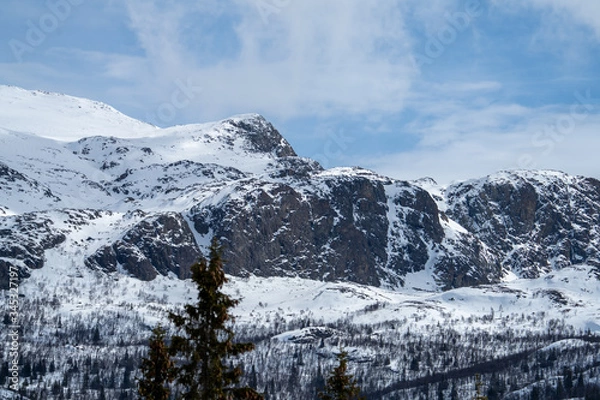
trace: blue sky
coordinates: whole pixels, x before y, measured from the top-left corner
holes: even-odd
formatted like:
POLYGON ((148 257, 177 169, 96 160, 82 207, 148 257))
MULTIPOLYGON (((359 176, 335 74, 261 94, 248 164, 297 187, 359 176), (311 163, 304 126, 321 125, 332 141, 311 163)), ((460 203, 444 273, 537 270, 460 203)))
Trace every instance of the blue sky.
POLYGON ((4 0, 0 21, 0 83, 59 92, 104 101, 130 116, 162 126, 211 121, 242 113, 257 112, 270 119, 301 155, 317 159, 326 167, 359 165, 396 178, 409 180, 429 175, 441 183, 485 175, 502 169, 545 168, 600 178, 600 165, 597 154, 600 147, 600 2, 594 0, 293 0, 4 0))

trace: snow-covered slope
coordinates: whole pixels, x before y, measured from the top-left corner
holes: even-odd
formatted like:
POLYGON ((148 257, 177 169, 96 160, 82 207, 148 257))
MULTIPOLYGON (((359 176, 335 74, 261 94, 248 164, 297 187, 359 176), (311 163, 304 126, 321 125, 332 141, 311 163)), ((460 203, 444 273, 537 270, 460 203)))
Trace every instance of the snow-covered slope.
POLYGON ((158 134, 158 128, 131 118, 119 112, 112 107, 103 103, 61 94, 42 91, 31 91, 12 86, 0 85, 0 127, 6 130, 32 134, 43 137, 66 141, 72 141, 91 136, 114 136, 124 138, 150 136, 158 134))

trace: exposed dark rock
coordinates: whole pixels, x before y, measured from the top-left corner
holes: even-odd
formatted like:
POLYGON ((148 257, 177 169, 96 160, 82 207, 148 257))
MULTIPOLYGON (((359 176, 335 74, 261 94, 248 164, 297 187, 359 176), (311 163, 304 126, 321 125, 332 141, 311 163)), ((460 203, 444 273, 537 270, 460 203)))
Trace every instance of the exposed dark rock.
POLYGON ((363 178, 342 180, 331 179, 324 182, 329 191, 321 197, 314 193, 301 193, 287 184, 263 186, 240 187, 237 198, 243 198, 240 202, 233 199, 223 204, 221 208, 194 208, 190 216, 198 233, 205 234, 211 229, 226 245, 227 272, 238 275, 250 272, 262 276, 282 275, 331 280, 346 279, 376 285, 380 283, 377 274, 377 264, 386 262, 385 246, 387 233, 386 198, 383 186, 363 178))
POLYGON ((27 179, 24 175, 17 171, 9 167, 5 164, 0 162, 0 177, 6 182, 15 182, 19 180, 23 180, 23 181, 27 179))
POLYGON ((41 218, 35 213, 29 213, 18 216, 5 217, 4 224, 6 226, 10 225, 12 229, 0 229, 0 258, 2 262, 0 265, 0 288, 8 288, 8 270, 11 265, 18 269, 20 277, 28 277, 30 274, 28 269, 38 269, 43 267, 45 259, 44 255, 44 251, 55 247, 66 240, 65 234, 57 232, 53 229, 51 220, 47 218, 41 218))
POLYGON ((190 266, 198 260, 201 255, 193 234, 187 223, 180 214, 171 212, 158 214, 143 220, 127 232, 122 239, 109 246, 102 247, 85 260, 88 267, 102 270, 109 273, 117 271, 117 266, 121 265, 123 269, 132 275, 142 280, 153 280, 158 274, 165 275, 172 273, 181 279, 190 278, 190 266))
POLYGON ((502 275, 500 267, 484 249, 482 243, 468 234, 456 240, 452 247, 446 242, 437 205, 426 191, 407 183, 393 183, 356 175, 327 177, 311 184, 325 189, 321 191, 301 192, 286 184, 268 185, 255 182, 245 187, 238 187, 237 192, 219 206, 197 207, 191 210, 191 218, 197 231, 203 235, 213 232, 226 244, 227 272, 236 275, 251 273, 263 276, 300 276, 313 279, 334 280, 347 280, 372 285, 379 285, 384 281, 393 284, 401 284, 403 275, 423 270, 430 259, 441 280, 450 279, 447 287, 498 281, 502 275), (388 204, 387 185, 394 194, 388 204), (395 217, 389 220, 390 206, 395 217), (467 254, 456 253, 456 247, 467 254), (453 270, 444 274, 446 268, 453 270))
MULTIPOLYGON (((3 191, 10 192, 27 192, 38 197, 43 197, 47 198, 56 204, 62 200, 52 192, 49 188, 42 185, 37 181, 1 162, 0 163, 0 187, 3 191)), ((3 200, 0 197, 0 205, 3 200)))
MULTIPOLYGON (((144 281, 149 281, 154 279, 157 275, 157 270, 153 265, 151 260, 143 252, 139 247, 121 240, 120 240, 113 244, 112 249, 115 255, 115 261, 121 265, 125 271, 137 278, 144 281)), ((159 263, 164 263, 164 260, 159 260, 159 263)))
POLYGON ((452 231, 448 238, 443 225, 449 223, 448 217, 438 209, 437 205, 429 193, 422 189, 406 182, 397 184, 396 195, 392 197, 391 201, 395 207, 395 214, 392 218, 392 228, 389 233, 388 242, 389 261, 388 266, 397 276, 397 281, 387 279, 393 283, 404 283, 403 277, 410 273, 422 271, 429 265, 437 283, 444 289, 499 281, 502 276, 501 268, 493 256, 475 236, 467 232, 459 233, 452 231))
POLYGON ((427 192, 406 182, 397 183, 397 193, 390 199, 393 206, 392 228, 389 234, 389 255, 388 267, 401 276, 424 269, 430 257, 429 249, 441 244, 444 234, 443 229, 440 223, 437 206, 427 192))
POLYGON ((269 175, 273 178, 293 178, 307 180, 313 174, 324 170, 318 162, 308 159, 297 157, 283 157, 277 160, 277 163, 273 164, 269 175))
POLYGON ((97 250, 94 254, 89 257, 84 261, 87 266, 92 269, 98 269, 108 273, 112 273, 117 271, 117 267, 118 263, 116 255, 112 245, 108 246, 103 246, 97 250))
POLYGON ((224 121, 225 124, 228 123, 234 127, 240 129, 248 142, 252 151, 262 153, 272 153, 279 157, 297 156, 292 147, 274 127, 271 123, 259 115, 254 115, 243 119, 233 119, 224 121))
POLYGON ((553 268, 561 268, 573 264, 587 262, 594 265, 599 260, 600 230, 600 182, 590 178, 576 178, 557 173, 510 173, 455 185, 449 188, 447 192, 449 207, 448 214, 483 241, 488 246, 501 254, 501 262, 504 267, 513 269, 528 278, 533 278, 553 268))
POLYGON ((453 250, 441 252, 434 265, 436 280, 442 289, 447 290, 460 287, 494 283, 498 283, 503 276, 503 271, 496 255, 489 252, 481 241, 471 234, 462 234, 459 240, 447 239, 442 247, 443 250, 448 250, 446 246, 451 245, 453 250))

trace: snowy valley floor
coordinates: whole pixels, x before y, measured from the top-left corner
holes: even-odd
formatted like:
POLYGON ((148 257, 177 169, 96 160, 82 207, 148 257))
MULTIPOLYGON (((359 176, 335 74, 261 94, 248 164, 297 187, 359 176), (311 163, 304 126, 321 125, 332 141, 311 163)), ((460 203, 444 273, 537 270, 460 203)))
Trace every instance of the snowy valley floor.
MULTIPOLYGON (((532 392, 558 390, 566 385, 574 394, 600 382, 600 282, 590 267, 582 265, 554 272, 535 280, 515 280, 497 285, 457 289, 445 292, 429 292, 409 287, 399 292, 348 283, 327 283, 291 278, 232 278, 225 291, 242 301, 235 309, 237 339, 256 342, 256 350, 242 358, 247 382, 267 394, 268 399, 311 399, 335 361, 334 355, 342 347, 350 353, 350 368, 369 399, 470 398, 474 393, 474 375, 480 373, 487 391, 501 393, 511 399, 530 398, 532 392)), ((20 287, 21 301, 19 312, 22 335, 20 339, 21 370, 20 375, 23 392, 32 399, 134 399, 138 363, 146 349, 145 340, 156 323, 167 325, 166 311, 195 300, 195 289, 190 282, 162 276, 147 283, 119 274, 108 275, 67 264, 58 251, 49 251, 47 267, 35 271, 20 287)), ((8 353, 4 350, 1 372, 5 380, 8 353)), ((2 330, 2 343, 8 342, 7 330, 2 330)))

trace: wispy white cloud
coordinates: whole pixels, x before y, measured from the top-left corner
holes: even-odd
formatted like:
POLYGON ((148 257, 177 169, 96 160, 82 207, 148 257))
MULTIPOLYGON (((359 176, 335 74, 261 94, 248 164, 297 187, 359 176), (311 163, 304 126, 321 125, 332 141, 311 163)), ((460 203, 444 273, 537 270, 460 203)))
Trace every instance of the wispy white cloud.
POLYGON ((155 68, 157 77, 163 77, 185 65, 186 59, 186 50, 182 45, 180 34, 181 29, 180 23, 187 10, 181 3, 171 2, 145 1, 127 0, 125 4, 130 22, 130 28, 135 32, 139 45, 143 48, 148 64, 155 68))
POLYGON ((502 88, 502 84, 497 81, 474 81, 464 82, 450 81, 439 84, 434 84, 432 85, 437 92, 449 93, 455 95, 472 96, 474 92, 489 91, 496 91, 502 88))
POLYGON ((571 0, 567 1, 559 0, 492 0, 492 2, 497 9, 512 13, 522 13, 523 11, 531 8, 544 11, 540 18, 551 25, 545 27, 547 33, 553 33, 559 37, 567 30, 571 30, 574 28, 573 23, 585 26, 591 29, 595 34, 597 40, 600 40, 600 2, 593 0, 571 0))
POLYGON ((593 0, 572 0, 568 1, 554 0, 529 0, 534 6, 541 7, 551 8, 555 14, 560 15, 564 18, 569 16, 592 29, 595 33, 598 40, 600 40, 600 2, 593 0))
POLYGON ((442 184, 447 184, 454 180, 466 179, 491 173, 503 169, 556 169, 575 174, 598 176, 599 171, 597 165, 590 161, 597 158, 597 150, 600 146, 600 138, 597 134, 600 123, 600 102, 584 93, 578 93, 568 106, 525 107, 518 105, 500 105, 477 109, 467 106, 453 106, 453 113, 442 114, 429 124, 419 120, 414 127, 422 137, 416 148, 362 159, 363 164, 384 174, 403 179, 415 179, 425 176, 432 177, 442 184))
MULTIPOLYGON (((562 146, 555 139, 550 152, 548 141, 539 140, 545 125, 559 119, 566 111, 548 101, 546 106, 532 106, 504 98, 505 83, 497 77, 486 77, 486 73, 458 75, 460 80, 440 78, 428 83, 413 63, 415 52, 421 51, 428 38, 435 38, 442 27, 449 26, 449 16, 464 11, 465 3, 437 1, 424 8, 411 1, 368 3, 356 0, 322 2, 315 0, 280 2, 281 6, 261 11, 254 0, 238 0, 228 3, 232 8, 212 8, 215 17, 225 13, 238 21, 228 34, 236 37, 236 54, 216 62, 198 62, 183 45, 182 28, 189 15, 176 8, 163 15, 155 5, 136 6, 137 1, 130 0, 131 25, 146 50, 146 62, 156 67, 156 80, 162 80, 163 96, 167 99, 176 77, 192 81, 202 91, 187 109, 179 110, 190 118, 214 119, 238 112, 259 111, 280 119, 306 116, 339 119, 346 115, 364 115, 366 120, 378 121, 371 135, 410 135, 418 138, 416 148, 403 149, 395 154, 389 149, 375 158, 364 158, 365 163, 381 172, 398 177, 418 177, 429 174, 442 181, 471 176, 504 168, 535 167, 569 169, 571 153, 567 149, 598 141, 589 134, 597 120, 591 117, 578 122, 577 135, 569 139, 569 146, 562 146), (385 118, 407 110, 415 114, 403 127, 386 125, 385 118), (426 40, 415 41, 415 26, 426 40)), ((573 2, 569 7, 552 0, 530 0, 530 7, 548 10, 557 18, 570 18, 581 26, 595 27, 595 20, 584 15, 594 11, 593 3, 573 2)), ((432 60, 434 71, 445 68, 451 57, 445 55, 432 60)), ((203 44, 208 46, 216 36, 199 28, 203 44)), ((570 21, 564 29, 580 29, 570 21)), ((531 46, 537 46, 535 33, 530 39, 531 46)), ((473 19, 466 29, 476 29, 473 19)), ((444 69, 444 76, 453 76, 451 71, 444 69)), ((546 17, 547 27, 555 23, 546 17)))
POLYGON ((70 61, 85 62, 89 67, 99 71, 101 76, 111 79, 123 80, 130 82, 143 82, 148 76, 149 71, 145 71, 147 64, 146 60, 139 56, 127 55, 116 53, 111 53, 73 48, 53 47, 45 52, 50 57, 61 60, 66 63, 70 61))
MULTIPOLYGON (((263 111, 279 117, 292 117, 310 114, 326 115, 333 112, 352 113, 377 110, 400 111, 409 92, 411 80, 415 72, 410 61, 409 39, 404 30, 400 2, 367 3, 358 0, 321 2, 316 0, 293 1, 262 19, 256 1, 239 1, 229 4, 237 9, 219 10, 238 20, 234 30, 239 48, 234 58, 211 64, 199 63, 183 44, 190 41, 181 37, 185 21, 190 22, 190 9, 174 3, 167 9, 157 6, 158 2, 129 0, 126 5, 132 28, 145 52, 147 63, 155 69, 155 80, 147 84, 162 84, 167 88, 174 78, 191 79, 204 90, 188 111, 198 117, 213 118, 231 113, 250 110, 263 111)), ((199 35, 211 35, 199 27, 194 31, 199 35)))

